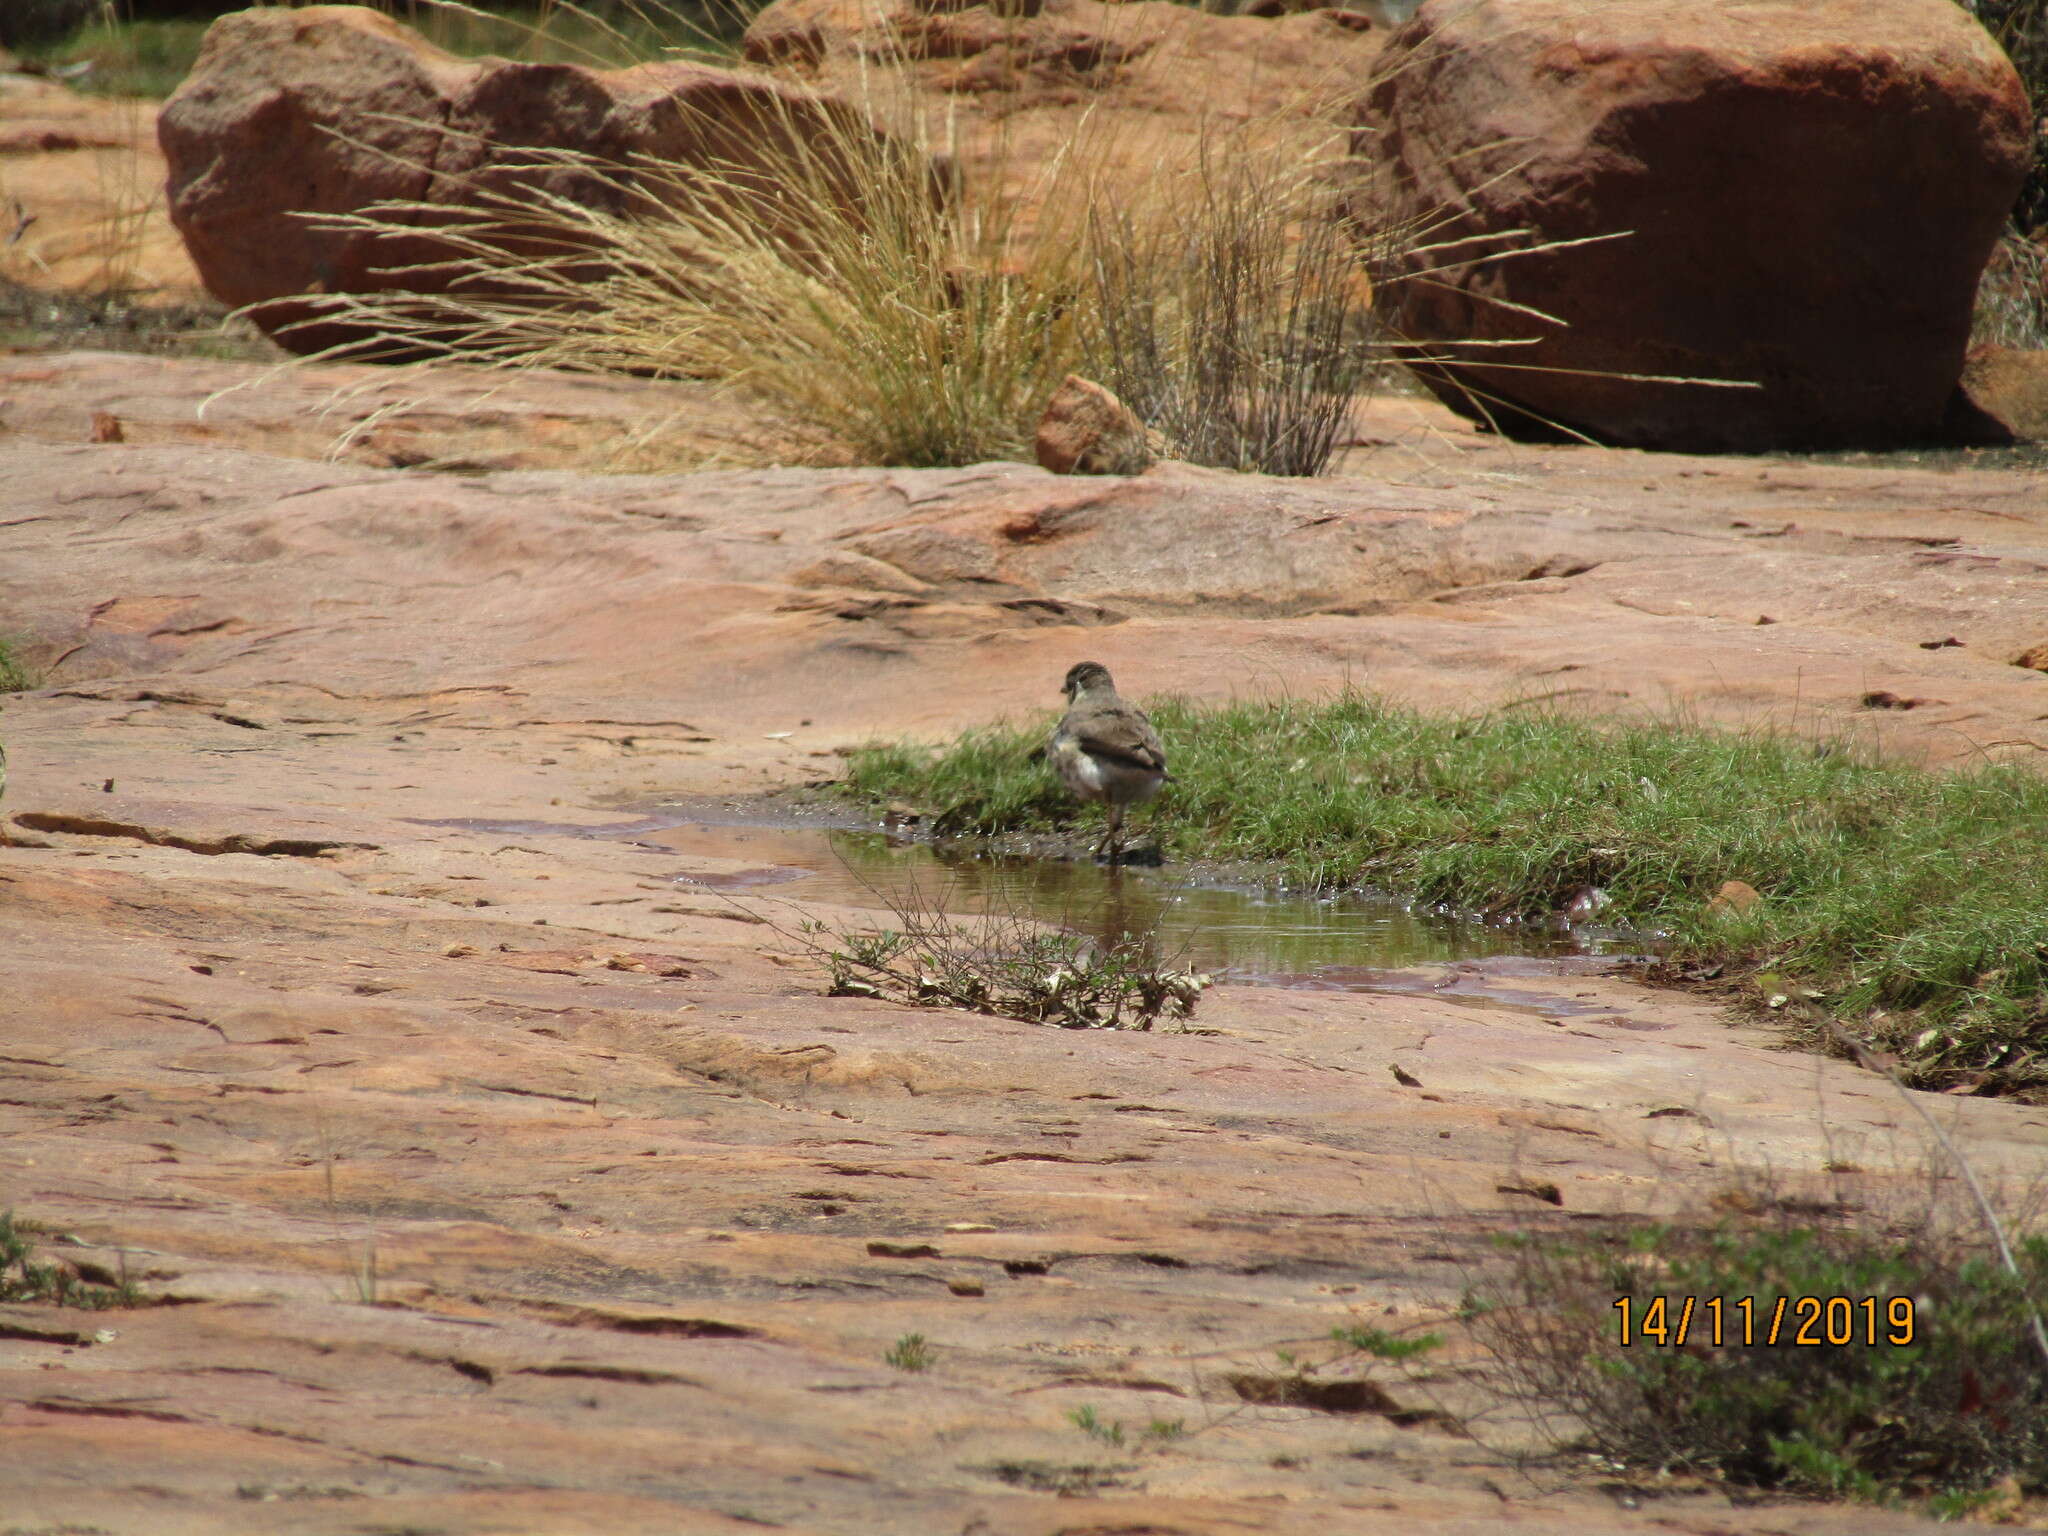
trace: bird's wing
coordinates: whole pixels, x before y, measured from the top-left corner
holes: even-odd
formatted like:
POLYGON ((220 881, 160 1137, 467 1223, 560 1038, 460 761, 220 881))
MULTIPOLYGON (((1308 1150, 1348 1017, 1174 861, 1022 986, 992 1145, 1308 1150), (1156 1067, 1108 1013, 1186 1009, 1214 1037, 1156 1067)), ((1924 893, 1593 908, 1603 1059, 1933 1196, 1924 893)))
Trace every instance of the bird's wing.
POLYGON ((1132 711, 1111 710, 1090 714, 1073 722, 1073 732, 1084 749, 1094 755, 1120 761, 1141 769, 1163 773, 1166 765, 1163 744, 1148 720, 1132 711))

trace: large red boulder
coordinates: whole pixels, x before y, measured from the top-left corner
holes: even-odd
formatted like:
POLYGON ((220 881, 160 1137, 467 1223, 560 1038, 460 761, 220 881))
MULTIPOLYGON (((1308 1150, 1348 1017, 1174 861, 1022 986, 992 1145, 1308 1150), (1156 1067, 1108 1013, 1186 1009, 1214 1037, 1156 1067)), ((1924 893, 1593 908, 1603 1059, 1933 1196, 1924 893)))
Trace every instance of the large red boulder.
POLYGON ((1352 146, 1373 174, 1368 210, 1382 226, 1412 220, 1419 246, 1399 264, 1409 279, 1380 285, 1383 315, 1434 364, 1418 371, 1449 404, 1511 430, 1562 427, 1617 444, 1701 451, 1882 443, 1938 433, 1968 342, 1973 289, 2026 172, 2030 124, 2023 85, 1997 46, 1954 0, 1428 0, 1388 45, 1352 146), (1638 381, 1620 375, 1732 380, 1758 387, 1739 389, 1638 381), (1505 250, 1617 236, 1528 256, 1505 250))
POLYGON ((307 322, 321 301, 294 296, 446 289, 455 273, 418 268, 451 255, 433 227, 473 216, 481 200, 514 186, 537 187, 616 213, 628 201, 627 184, 661 195, 661 179, 608 176, 534 155, 534 149, 575 152, 596 165, 622 166, 638 157, 663 164, 668 178, 700 167, 755 169, 766 186, 798 137, 828 154, 870 128, 841 102, 765 79, 687 62, 655 63, 619 70, 455 57, 379 12, 351 5, 252 9, 224 16, 210 27, 192 72, 159 112, 159 138, 168 163, 168 211, 209 291, 228 305, 261 305, 255 318, 283 344, 302 353, 369 339, 354 326, 307 322), (388 200, 422 205, 402 221, 422 231, 412 239, 339 228, 305 216, 358 213, 388 200))

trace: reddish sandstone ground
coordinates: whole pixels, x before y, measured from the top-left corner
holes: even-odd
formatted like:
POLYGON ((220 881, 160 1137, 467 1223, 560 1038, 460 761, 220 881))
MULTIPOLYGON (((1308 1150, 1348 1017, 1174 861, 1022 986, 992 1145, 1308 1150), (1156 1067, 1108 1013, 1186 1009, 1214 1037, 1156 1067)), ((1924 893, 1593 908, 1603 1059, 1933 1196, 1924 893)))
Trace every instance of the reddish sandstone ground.
MULTIPOLYGON (((1489 1395, 1490 1367, 1459 1337, 1415 1379, 1381 1373, 1397 1409, 1447 1409, 1469 1425, 1260 1403, 1283 1348, 1313 1356, 1333 1325, 1439 1326, 1502 1228, 1704 1204, 1759 1166, 1796 1182, 1848 1161, 1875 1187, 1925 1154, 1892 1090, 1845 1065, 1788 1053, 1697 999, 1543 967, 1445 970, 1401 996, 1217 988, 1197 1018, 1217 1034, 1081 1034, 821 994, 820 977, 750 912, 673 877, 744 874, 746 858, 429 822, 607 823, 654 799, 753 792, 831 775, 844 745, 1048 709, 1067 665, 1099 658, 1136 694, 1325 693, 1349 682, 1457 710, 1534 699, 1860 736, 1936 763, 2048 750, 2048 676, 2012 662, 2048 642, 2048 482, 2038 470, 1670 457, 1496 444, 1411 401, 1375 406, 1338 478, 1289 483, 1164 466, 1137 480, 1061 480, 1015 464, 951 471, 718 468, 802 453, 772 421, 682 385, 261 368, 77 353, 0 357, 0 624, 51 677, 0 713, 12 773, 0 811, 0 1203, 81 1241, 44 1250, 179 1304, 106 1315, 0 1307, 0 1506, 21 1530, 248 1531, 1039 1533, 1905 1532, 1910 1516, 1781 1504, 1510 1459, 1541 1437, 1489 1395), (929 1372, 892 1370, 883 1352, 911 1332, 936 1348, 929 1372), (1079 1408, 1128 1427, 1122 1447, 1080 1433, 1079 1408), (1139 1443, 1151 1420, 1183 1421, 1185 1438, 1139 1443), (1550 1183, 1562 1208, 1503 1190, 1550 1183)), ((36 240, 81 232, 111 205, 90 187, 153 184, 148 135, 39 87, 0 98, 0 174, 43 213, 36 240)), ((1988 1173, 2038 1167, 2048 1114, 2016 1104, 1944 1099, 1941 1111, 1988 1173)), ((148 219, 137 271, 176 297, 183 258, 148 219)), ((856 922, 791 881, 776 919, 856 922)))
MULTIPOLYGON (((1908 1531, 1911 1517, 1813 1506, 1740 1506, 1688 1484, 1649 1494, 1504 1458, 1534 1432, 1488 1399, 1485 1364, 1458 1342, 1418 1380, 1382 1375, 1397 1406, 1476 1414, 1477 1439, 1379 1414, 1253 1404, 1277 1360, 1345 1323, 1440 1324, 1499 1228, 1705 1202, 1760 1164, 1802 1178, 1833 1158, 1884 1176, 1923 1157, 1910 1115, 1886 1086, 1842 1064, 1789 1054, 1700 1001, 1597 975, 1468 973, 1409 997, 1218 988, 1197 1019, 1219 1034, 1083 1034, 821 994, 819 978, 761 923, 673 877, 749 866, 623 842, 421 825, 461 818, 595 824, 655 798, 764 789, 831 775, 842 745, 1045 709, 1072 660, 1101 658, 1137 693, 1325 692, 1349 681, 1446 708, 1533 697, 1859 734, 1937 762, 2048 747, 2048 679, 2010 659, 2048 636, 2048 495, 2027 472, 1669 458, 1491 445, 1406 402, 1376 409, 1346 476, 1303 484, 1164 467, 1136 480, 1062 480, 1019 465, 944 471, 797 469, 610 477, 546 467, 696 401, 682 388, 528 377, 479 404, 471 376, 406 380, 419 416, 383 418, 453 470, 319 459, 365 395, 316 425, 309 408, 361 375, 299 374, 197 405, 252 369, 77 353, 0 361, 0 614, 53 669, 49 688, 9 699, 0 943, 8 957, 0 1201, 87 1244, 49 1249, 183 1304, 105 1316, 0 1308, 1 1495, 15 1525, 132 1532, 552 1531, 1085 1532, 1908 1531), (913 1331, 938 1351, 923 1375, 882 1362, 913 1331), (1084 1406, 1130 1433, 1109 1447, 1069 1421, 1084 1406), (1152 1419, 1185 1421, 1185 1439, 1137 1444, 1152 1419), (90 442, 95 411, 121 421, 123 442, 90 442), (1502 1191, 1550 1182, 1563 1208, 1502 1191)), ((1945 1099, 1941 1108, 1987 1170, 2037 1166, 2048 1115, 2016 1104, 1945 1099)), ((850 920, 789 882, 783 914, 850 920)))

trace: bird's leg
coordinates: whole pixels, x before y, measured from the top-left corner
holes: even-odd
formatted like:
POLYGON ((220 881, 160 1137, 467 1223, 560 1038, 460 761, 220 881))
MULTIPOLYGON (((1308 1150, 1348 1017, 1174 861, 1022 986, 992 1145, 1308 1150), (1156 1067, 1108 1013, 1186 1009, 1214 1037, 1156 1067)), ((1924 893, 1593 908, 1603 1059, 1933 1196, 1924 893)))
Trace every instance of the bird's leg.
POLYGON ((1109 849, 1109 862, 1116 863, 1120 856, 1120 836, 1123 808, 1120 803, 1112 802, 1108 805, 1107 829, 1102 843, 1098 849, 1098 856, 1104 848, 1109 849))

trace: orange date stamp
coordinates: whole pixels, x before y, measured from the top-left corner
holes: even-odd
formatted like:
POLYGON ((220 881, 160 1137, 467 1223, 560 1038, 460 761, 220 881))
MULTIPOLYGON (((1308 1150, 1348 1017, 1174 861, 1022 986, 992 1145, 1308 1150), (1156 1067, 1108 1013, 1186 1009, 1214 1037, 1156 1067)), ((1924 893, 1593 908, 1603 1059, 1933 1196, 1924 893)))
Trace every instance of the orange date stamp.
POLYGON ((1916 1300, 1909 1296, 1804 1295, 1761 1297, 1683 1296, 1617 1297, 1613 1304, 1619 1313, 1621 1346, 1683 1347, 1689 1343, 1714 1347, 1791 1345, 1795 1347, 1906 1346, 1915 1342, 1917 1319, 1916 1300))

